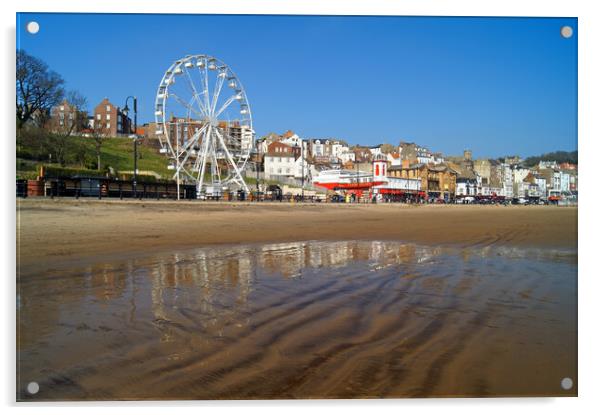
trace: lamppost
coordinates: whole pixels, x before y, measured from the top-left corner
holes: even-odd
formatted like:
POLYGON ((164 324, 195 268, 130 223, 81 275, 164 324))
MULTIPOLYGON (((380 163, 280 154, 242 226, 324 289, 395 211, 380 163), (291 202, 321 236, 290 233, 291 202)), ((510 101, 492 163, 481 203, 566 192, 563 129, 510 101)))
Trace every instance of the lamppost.
POLYGON ((135 199, 137 196, 137 159, 138 161, 137 147, 137 98, 133 96, 128 96, 126 99, 125 105, 122 111, 127 118, 129 110, 128 102, 131 98, 133 100, 134 120, 134 165, 133 182, 132 182, 134 197, 135 199))
POLYGON ((301 140, 301 157, 302 171, 302 175, 301 179, 302 181, 301 198, 302 203, 304 200, 304 190, 305 174, 305 170, 304 151, 304 142, 305 141, 301 140))
POLYGON ((259 201, 259 174, 261 155, 259 149, 259 141, 256 141, 255 158, 256 181, 256 201, 259 201))
POLYGON ((356 193, 355 192, 356 198, 356 203, 359 203, 359 199, 360 199, 359 195, 359 191, 360 185, 359 186, 360 180, 360 178, 359 173, 360 175, 359 168, 359 160, 356 160, 356 178, 357 182, 356 193))

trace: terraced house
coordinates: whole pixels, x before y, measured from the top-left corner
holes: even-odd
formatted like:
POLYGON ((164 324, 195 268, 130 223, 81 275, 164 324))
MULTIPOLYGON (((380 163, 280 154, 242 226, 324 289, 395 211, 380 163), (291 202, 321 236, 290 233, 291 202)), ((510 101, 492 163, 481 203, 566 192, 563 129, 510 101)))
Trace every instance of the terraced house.
POLYGON ((389 166, 389 176, 410 179, 420 179, 421 183, 420 190, 426 193, 429 199, 440 199, 448 201, 452 200, 455 196, 456 190, 456 182, 457 172, 451 168, 444 164, 434 165, 430 165, 423 163, 416 163, 410 164, 409 160, 403 160, 401 166, 389 166))

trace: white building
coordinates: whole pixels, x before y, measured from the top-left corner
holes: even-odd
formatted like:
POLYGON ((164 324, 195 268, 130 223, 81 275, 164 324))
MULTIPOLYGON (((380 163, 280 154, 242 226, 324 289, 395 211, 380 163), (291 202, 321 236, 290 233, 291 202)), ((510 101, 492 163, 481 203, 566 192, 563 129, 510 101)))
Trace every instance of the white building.
POLYGON ((531 172, 521 183, 518 187, 516 197, 526 197, 537 198, 546 197, 547 193, 546 188, 546 179, 540 175, 535 173, 531 172))
POLYGON ((512 170, 514 183, 519 183, 523 181, 531 171, 530 169, 517 167, 512 170))
POLYGON ((313 164, 308 163, 307 159, 299 157, 294 162, 294 172, 293 177, 300 180, 304 175, 306 183, 310 183, 313 177, 315 177, 319 173, 313 164))
POLYGON ((537 186, 537 192, 536 196, 541 197, 545 197, 546 195, 546 179, 543 177, 539 175, 535 175, 535 183, 537 186))
POLYGON ((355 162, 355 154, 353 151, 349 151, 349 150, 344 152, 339 156, 339 160, 343 163, 345 163, 349 161, 355 162))
POLYGON ((279 155, 270 154, 266 154, 264 158, 264 165, 265 175, 266 179, 275 178, 279 176, 287 176, 291 177, 295 175, 296 168, 295 165, 295 158, 293 154, 288 153, 284 153, 279 155))
POLYGON ((417 159, 418 163, 427 164, 431 164, 435 162, 435 159, 431 153, 426 151, 418 151, 417 155, 417 159))
POLYGON ((310 139, 310 151, 312 156, 325 156, 325 140, 316 139, 312 139, 311 141, 310 139))
POLYGON ((554 170, 551 176, 551 180, 547 183, 547 193, 548 197, 551 196, 559 196, 561 192, 561 176, 560 171, 559 171, 554 170))
POLYGON ((338 141, 333 141, 331 145, 331 155, 339 159, 341 159, 341 155, 344 153, 349 151, 349 147, 342 143, 338 141))
POLYGON ((399 153, 388 153, 387 156, 387 160, 390 164, 392 166, 401 166, 402 162, 401 157, 399 153))
POLYGON ((480 176, 469 169, 465 167, 460 166, 452 168, 457 172, 456 181, 456 196, 475 196, 480 193, 482 188, 480 176))
POLYGON ((571 175, 562 171, 559 172, 560 176, 560 191, 563 193, 569 193, 570 191, 571 175))
POLYGON ((421 179, 404 178, 387 176, 385 180, 386 180, 386 184, 378 185, 373 187, 374 191, 379 194, 395 194, 399 192, 408 192, 417 193, 420 191, 421 179))
POLYGON ((529 183, 524 181, 527 176, 531 173, 531 169, 523 168, 515 166, 512 170, 513 178, 513 197, 524 197, 528 191, 529 183))
POLYGON ((372 155, 372 157, 373 159, 381 155, 382 153, 380 144, 376 146, 370 147, 369 150, 372 155))
POLYGON ((255 132, 248 126, 244 125, 242 126, 241 127, 241 150, 244 152, 248 151, 253 149, 255 132))
POLYGON ((514 191, 514 186, 513 173, 512 169, 510 165, 506 163, 501 163, 500 168, 502 187, 500 195, 509 198, 513 197, 514 191))
POLYGON ((456 196, 474 196, 478 194, 478 185, 476 180, 456 180, 456 196))

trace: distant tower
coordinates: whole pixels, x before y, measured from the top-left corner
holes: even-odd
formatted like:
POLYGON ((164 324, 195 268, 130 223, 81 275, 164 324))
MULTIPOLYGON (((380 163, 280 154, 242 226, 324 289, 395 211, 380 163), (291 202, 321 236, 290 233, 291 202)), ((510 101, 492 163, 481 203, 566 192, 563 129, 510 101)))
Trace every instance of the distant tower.
POLYGON ((380 153, 379 155, 375 156, 373 160, 373 175, 375 181, 386 181, 387 173, 387 164, 386 157, 380 153))
POLYGON ((470 150, 464 150, 464 160, 470 161, 471 159, 472 161, 472 151, 470 150))

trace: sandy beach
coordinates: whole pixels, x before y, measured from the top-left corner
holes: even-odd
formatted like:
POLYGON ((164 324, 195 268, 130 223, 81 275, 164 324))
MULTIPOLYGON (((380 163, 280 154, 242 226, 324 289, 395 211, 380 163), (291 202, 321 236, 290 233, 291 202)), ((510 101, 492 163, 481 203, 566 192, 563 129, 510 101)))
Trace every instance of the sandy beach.
POLYGON ((577 283, 577 209, 547 206, 455 206, 247 204, 43 200, 19 200, 18 212, 19 272, 17 283, 17 400, 232 399, 361 398, 495 396, 577 396, 577 386, 561 389, 562 378, 577 379, 576 295, 577 283), (32 380, 39 384, 40 392, 31 396, 25 388, 32 380))
POLYGON ((156 202, 158 201, 126 202, 119 201, 26 199, 17 201, 17 239, 20 264, 24 270, 72 260, 84 261, 108 255, 141 254, 169 249, 179 249, 219 244, 319 240, 394 240, 430 244, 452 244, 467 247, 473 246, 502 245, 575 248, 577 243, 577 209, 568 207, 538 206, 475 206, 451 205, 409 206, 397 204, 365 205, 333 204, 156 202))

